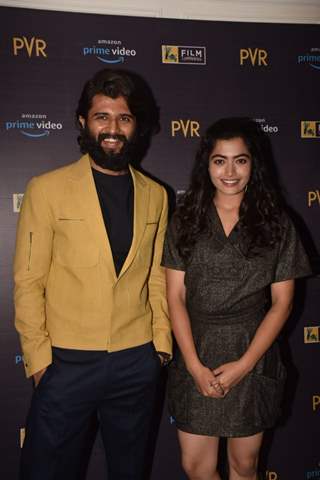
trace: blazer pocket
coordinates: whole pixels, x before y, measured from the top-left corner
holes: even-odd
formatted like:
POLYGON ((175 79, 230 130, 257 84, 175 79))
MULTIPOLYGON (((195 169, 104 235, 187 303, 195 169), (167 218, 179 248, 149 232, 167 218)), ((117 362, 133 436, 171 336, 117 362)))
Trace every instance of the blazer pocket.
POLYGON ((58 220, 60 222, 73 222, 84 221, 84 218, 78 217, 59 217, 58 220))

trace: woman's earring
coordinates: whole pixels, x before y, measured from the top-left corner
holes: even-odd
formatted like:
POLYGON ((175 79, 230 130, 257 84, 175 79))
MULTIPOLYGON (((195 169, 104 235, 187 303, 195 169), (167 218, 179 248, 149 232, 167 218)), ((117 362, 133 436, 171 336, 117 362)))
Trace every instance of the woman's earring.
POLYGON ((246 193, 248 189, 248 184, 246 184, 244 191, 246 193))

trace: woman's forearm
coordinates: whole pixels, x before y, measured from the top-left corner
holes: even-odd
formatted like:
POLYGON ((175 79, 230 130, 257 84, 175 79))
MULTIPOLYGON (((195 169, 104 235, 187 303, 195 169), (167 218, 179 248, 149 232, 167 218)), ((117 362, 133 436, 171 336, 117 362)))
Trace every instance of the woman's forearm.
POLYGON ((241 358, 240 360, 243 364, 248 372, 251 371, 259 360, 271 346, 278 336, 282 328, 290 314, 292 308, 291 295, 286 301, 275 301, 265 316, 257 330, 247 350, 241 358))

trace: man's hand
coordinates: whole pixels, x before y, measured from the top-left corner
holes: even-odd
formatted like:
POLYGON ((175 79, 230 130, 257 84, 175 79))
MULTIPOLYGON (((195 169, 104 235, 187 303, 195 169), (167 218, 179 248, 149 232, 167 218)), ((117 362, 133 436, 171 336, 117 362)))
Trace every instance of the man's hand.
POLYGON ((42 377, 46 371, 47 369, 47 367, 35 373, 33 376, 34 383, 35 387, 37 387, 42 377))
POLYGON ((161 363, 161 366, 165 366, 169 363, 170 359, 170 355, 169 354, 164 352, 159 352, 159 351, 157 352, 161 363))

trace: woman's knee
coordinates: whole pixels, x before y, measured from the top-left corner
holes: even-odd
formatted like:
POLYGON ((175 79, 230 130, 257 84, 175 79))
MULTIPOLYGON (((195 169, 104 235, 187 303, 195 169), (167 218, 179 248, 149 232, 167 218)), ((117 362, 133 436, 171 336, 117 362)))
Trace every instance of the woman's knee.
POLYGON ((231 438, 228 442, 228 455, 230 474, 231 472, 230 478, 241 478, 251 480, 256 478, 256 476, 258 465, 258 459, 263 437, 263 433, 261 432, 249 437, 231 438), (235 475, 231 475, 233 471, 235 475))
POLYGON ((212 462, 207 462, 194 458, 189 458, 182 456, 182 466, 189 479, 194 480, 200 480, 204 479, 213 478, 216 472, 216 465, 212 462))
POLYGON ((235 472, 239 477, 247 478, 249 479, 253 478, 257 471, 258 463, 258 457, 255 455, 240 456, 236 455, 229 455, 229 468, 235 472))

